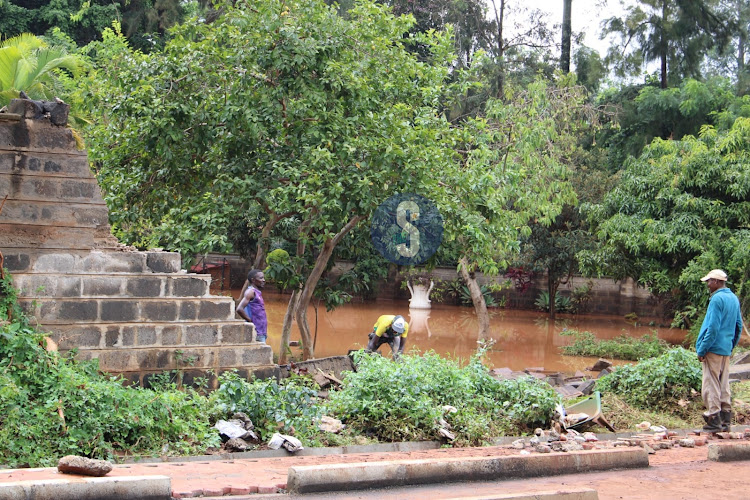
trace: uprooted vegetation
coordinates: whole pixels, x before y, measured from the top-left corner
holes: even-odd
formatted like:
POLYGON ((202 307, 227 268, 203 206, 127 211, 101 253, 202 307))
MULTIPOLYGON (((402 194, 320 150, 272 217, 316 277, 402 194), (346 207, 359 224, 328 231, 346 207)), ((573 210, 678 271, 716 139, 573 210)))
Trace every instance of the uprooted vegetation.
POLYGON ((592 332, 573 330, 566 330, 559 334, 563 336, 573 336, 573 342, 569 345, 560 347, 562 353, 568 355, 596 357, 636 361, 655 357, 665 353, 670 349, 669 344, 655 335, 645 335, 639 338, 631 337, 624 334, 613 339, 598 340, 592 332))

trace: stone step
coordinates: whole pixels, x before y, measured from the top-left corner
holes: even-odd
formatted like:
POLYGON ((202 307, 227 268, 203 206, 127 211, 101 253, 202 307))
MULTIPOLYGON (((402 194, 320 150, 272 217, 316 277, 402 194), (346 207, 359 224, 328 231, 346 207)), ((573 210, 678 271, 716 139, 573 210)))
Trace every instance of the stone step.
POLYGON ((56 249, 23 249, 16 252, 6 250, 5 240, 6 235, 0 232, 0 246, 6 261, 5 265, 13 274, 20 273, 58 273, 97 274, 120 273, 178 273, 181 268, 181 258, 180 253, 151 251, 137 251, 124 247, 117 249, 111 249, 71 251, 60 251, 56 249))
POLYGON ((9 193, 8 201, 28 201, 67 203, 95 204, 100 205, 105 204, 95 178, 78 178, 38 176, 22 176, 20 183, 18 174, 5 174, 0 171, 0 193, 9 193))
POLYGON ((151 273, 133 274, 129 273, 91 274, 75 274, 46 273, 42 274, 13 274, 13 281, 20 299, 60 297, 100 298, 105 297, 133 298, 138 297, 202 297, 210 295, 209 289, 211 278, 210 274, 164 273, 151 273))
POLYGON ((47 154, 43 152, 31 154, 20 152, 3 150, 0 144, 0 174, 9 174, 31 178, 37 177, 52 178, 56 177, 85 179, 94 177, 85 154, 47 154))
POLYGON ((66 203, 62 205, 57 201, 30 201, 16 200, 9 198, 3 208, 2 219, 4 223, 61 227, 94 228, 109 225, 107 206, 103 203, 98 204, 86 203, 66 203))
POLYGON ((159 347, 174 349, 227 345, 247 345, 255 342, 254 324, 239 320, 227 321, 207 322, 189 321, 179 323, 163 322, 155 322, 146 324, 130 322, 117 323, 75 324, 62 324, 46 325, 45 329, 61 351, 66 351, 74 348, 87 349, 127 350, 135 348, 144 348, 159 347))
POLYGON ((119 373, 153 371, 164 371, 176 366, 194 370, 223 370, 253 366, 269 366, 273 364, 273 353, 271 347, 262 343, 255 343, 250 345, 197 347, 180 350, 159 347, 127 349, 99 349, 95 350, 79 349, 77 358, 82 360, 91 359, 99 359, 99 367, 102 371, 119 373))
POLYGON ((29 269, 30 261, 30 255, 47 252, 59 252, 64 249, 69 253, 75 253, 90 252, 92 248, 107 249, 115 250, 122 247, 111 234, 109 225, 92 228, 78 228, 74 227, 7 224, 0 223, 0 246, 6 259, 6 266, 11 270, 23 271, 29 269), (16 265, 12 269, 10 265, 16 265))
POLYGON ((142 323, 185 321, 196 321, 207 322, 235 320, 235 304, 232 297, 209 296, 201 298, 180 297, 168 298, 117 298, 113 297, 93 298, 50 298, 22 299, 18 301, 30 316, 34 316, 39 322, 47 327, 60 324, 115 323, 142 323))

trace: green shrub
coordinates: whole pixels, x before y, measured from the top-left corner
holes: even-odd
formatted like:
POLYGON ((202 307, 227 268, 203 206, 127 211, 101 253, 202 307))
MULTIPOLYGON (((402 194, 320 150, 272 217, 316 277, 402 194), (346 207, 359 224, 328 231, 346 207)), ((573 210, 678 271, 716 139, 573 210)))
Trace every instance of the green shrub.
POLYGON ((17 305, 11 283, 8 277, 2 285, 4 292, 0 299, 0 358, 0 456, 4 466, 53 466, 61 456, 72 454, 100 458, 111 458, 117 454, 173 455, 204 452, 208 448, 219 444, 219 438, 209 421, 214 413, 204 397, 193 390, 177 390, 174 385, 166 385, 158 390, 124 387, 122 379, 99 374, 97 362, 80 362, 56 352, 48 352, 43 348, 45 335, 32 327, 17 305))
POLYGON ((619 395, 629 404, 645 409, 668 409, 681 399, 690 399, 692 390, 700 391, 702 379, 702 369, 695 353, 679 347, 671 349, 659 357, 644 360, 635 365, 629 365, 617 367, 614 372, 603 377, 597 381, 597 389, 603 392, 613 392, 619 395))
POLYGON ((479 359, 483 350, 464 367, 460 367, 455 361, 444 359, 432 352, 417 356, 404 355, 395 363, 381 356, 360 353, 356 354, 357 372, 347 372, 342 389, 332 394, 328 405, 330 412, 351 426, 384 441, 438 439, 439 419, 444 418, 453 428, 459 444, 481 444, 493 436, 521 432, 548 423, 558 397, 550 386, 531 378, 516 380, 498 380, 492 377, 479 359), (446 404, 458 409, 454 414, 443 409, 446 404))
POLYGON ((567 355, 601 357, 634 361, 659 356, 668 351, 670 347, 668 343, 654 335, 647 334, 639 338, 622 335, 613 339, 603 340, 597 339, 593 333, 574 330, 563 330, 560 335, 574 337, 572 345, 560 347, 562 353, 567 355))
POLYGON ((314 424, 322 414, 322 406, 317 403, 317 392, 311 380, 300 377, 292 377, 278 382, 274 379, 247 381, 234 372, 226 372, 220 376, 220 386, 209 398, 226 417, 236 412, 244 412, 252 421, 261 440, 267 441, 276 432, 293 433, 308 446, 316 442, 318 432, 314 424))

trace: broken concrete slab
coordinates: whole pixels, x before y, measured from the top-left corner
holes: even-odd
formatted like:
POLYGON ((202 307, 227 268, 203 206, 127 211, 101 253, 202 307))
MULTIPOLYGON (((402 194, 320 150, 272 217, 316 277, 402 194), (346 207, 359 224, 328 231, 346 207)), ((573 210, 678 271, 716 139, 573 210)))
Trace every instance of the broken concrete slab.
POLYGON ((750 443, 735 443, 729 442, 727 443, 712 443, 708 445, 708 459, 712 461, 722 462, 746 460, 750 460, 750 443))

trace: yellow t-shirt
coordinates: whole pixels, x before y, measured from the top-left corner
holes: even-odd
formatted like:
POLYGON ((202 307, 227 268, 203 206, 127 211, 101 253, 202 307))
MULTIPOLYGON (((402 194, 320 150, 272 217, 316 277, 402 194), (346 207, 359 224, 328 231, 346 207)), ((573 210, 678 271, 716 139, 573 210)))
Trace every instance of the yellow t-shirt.
POLYGON ((408 322, 404 321, 405 325, 404 332, 400 335, 396 332, 392 330, 391 325, 396 315, 383 315, 378 318, 373 328, 373 332, 379 337, 381 337, 388 332, 388 336, 392 337, 399 336, 403 338, 407 337, 409 326, 408 322))

